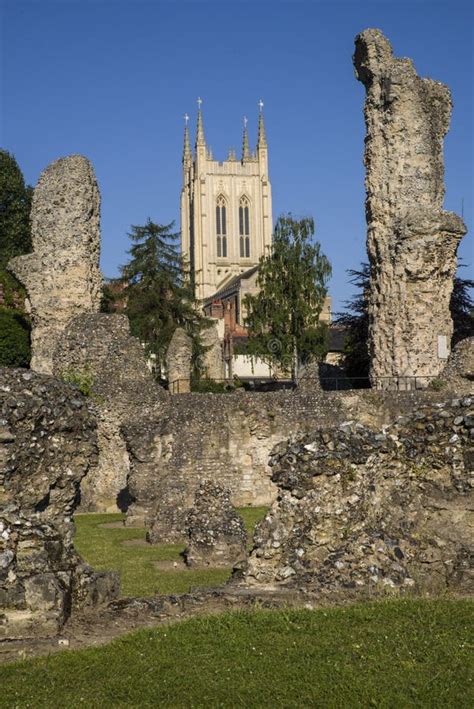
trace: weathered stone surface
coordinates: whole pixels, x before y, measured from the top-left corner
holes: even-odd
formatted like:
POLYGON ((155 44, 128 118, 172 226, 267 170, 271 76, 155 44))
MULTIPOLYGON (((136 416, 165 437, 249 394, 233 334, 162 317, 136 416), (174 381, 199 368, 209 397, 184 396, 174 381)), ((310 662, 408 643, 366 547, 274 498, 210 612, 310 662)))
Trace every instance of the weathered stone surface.
POLYGON ((450 388, 466 392, 470 394, 474 394, 474 337, 470 337, 458 342, 452 351, 448 362, 441 375, 441 379, 448 384, 450 388))
POLYGON ((319 592, 376 593, 391 589, 436 592, 452 589, 462 592, 472 592, 474 579, 472 565, 473 539, 474 399, 466 397, 441 404, 427 406, 399 419, 394 425, 377 432, 353 421, 292 440, 276 448, 272 456, 273 479, 279 488, 279 498, 257 529, 245 579, 247 584, 269 584, 302 587, 319 592))
POLYGON ((33 253, 17 257, 10 262, 9 267, 27 289, 32 319, 32 352, 31 369, 45 373, 52 373, 52 355, 63 330, 69 319, 83 312, 98 312, 100 304, 102 279, 99 268, 100 236, 100 196, 92 164, 86 159, 78 154, 55 161, 43 172, 35 189, 31 214, 33 253))
POLYGON ((71 518, 77 503, 79 485, 97 458, 96 424, 84 398, 73 388, 55 379, 29 371, 1 369, 0 374, 0 563, 0 636, 6 639, 54 634, 59 630, 73 608, 104 602, 118 594, 118 574, 96 573, 81 560, 73 546, 74 525, 71 518))
POLYGON ((166 356, 166 362, 169 387, 169 391, 174 394, 181 393, 186 393, 190 391, 191 368, 192 354, 192 340, 182 328, 176 328, 169 345, 166 356))
POLYGON ((367 134, 365 142, 367 243, 371 272, 369 304, 371 365, 372 383, 379 387, 407 388, 428 385, 430 377, 436 377, 446 363, 453 329, 449 306, 456 266, 456 251, 466 228, 459 216, 442 209, 444 194, 443 139, 449 127, 452 104, 449 89, 441 83, 418 76, 411 60, 393 57, 391 45, 380 30, 369 29, 356 36, 354 62, 357 78, 366 88, 365 117, 367 134), (383 377, 399 377, 398 381, 384 380, 383 377))
POLYGON ((95 313, 81 315, 69 321, 54 354, 53 367, 56 375, 78 380, 85 379, 90 383, 92 404, 97 417, 99 456, 97 465, 93 467, 81 485, 81 510, 94 511, 117 511, 117 505, 122 506, 121 498, 126 498, 127 478, 129 471, 129 458, 125 442, 120 431, 121 425, 130 419, 155 416, 169 396, 156 382, 147 367, 143 349, 138 340, 130 335, 129 321, 126 315, 95 313))
POLYGON ((382 426, 393 422, 400 413, 411 411, 426 400, 443 400, 443 391, 388 392, 367 390, 336 392, 317 391, 300 393, 296 390, 264 393, 190 394, 170 397, 170 404, 160 411, 159 417, 139 416, 122 426, 130 456, 129 492, 133 500, 127 512, 127 525, 153 525, 156 539, 182 540, 186 536, 186 514, 192 506, 195 492, 201 479, 210 479, 230 489, 232 502, 236 507, 270 505, 276 497, 277 488, 271 479, 271 469, 268 464, 271 451, 277 444, 287 440, 290 433, 299 434, 334 425, 355 417, 366 425, 382 426))
POLYGON ((185 561, 188 566, 198 566, 225 567, 238 565, 245 561, 247 537, 244 522, 231 503, 229 490, 210 480, 202 480, 196 492, 194 505, 187 517, 187 546, 184 552, 185 561))
POLYGON ((224 380, 224 370, 222 346, 219 338, 217 324, 214 322, 211 326, 203 330, 201 336, 201 340, 202 344, 206 349, 203 356, 202 367, 205 377, 212 380, 224 380))

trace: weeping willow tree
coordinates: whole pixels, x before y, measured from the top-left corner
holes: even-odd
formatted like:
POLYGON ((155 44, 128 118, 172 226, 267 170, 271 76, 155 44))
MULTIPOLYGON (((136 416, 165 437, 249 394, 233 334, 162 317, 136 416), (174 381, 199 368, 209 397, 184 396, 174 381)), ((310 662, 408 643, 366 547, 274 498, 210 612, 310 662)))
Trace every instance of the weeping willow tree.
POLYGON ((260 259, 257 279, 258 295, 247 295, 243 302, 246 313, 245 323, 249 333, 247 352, 262 359, 272 365, 290 371, 295 379, 299 365, 314 360, 322 360, 327 350, 327 327, 319 319, 327 293, 327 284, 332 272, 330 263, 321 250, 320 244, 314 241, 314 221, 310 216, 297 220, 290 214, 279 217, 276 224, 270 253, 260 259))

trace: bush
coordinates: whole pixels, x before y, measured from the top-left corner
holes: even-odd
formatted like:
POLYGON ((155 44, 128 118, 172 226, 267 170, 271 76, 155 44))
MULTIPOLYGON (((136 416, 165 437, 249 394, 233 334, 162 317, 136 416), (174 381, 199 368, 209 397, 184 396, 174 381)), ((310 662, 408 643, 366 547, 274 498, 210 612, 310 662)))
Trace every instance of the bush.
POLYGON ((31 359, 30 330, 30 324, 27 318, 19 312, 8 308, 0 307, 0 366, 19 367, 28 367, 31 359))

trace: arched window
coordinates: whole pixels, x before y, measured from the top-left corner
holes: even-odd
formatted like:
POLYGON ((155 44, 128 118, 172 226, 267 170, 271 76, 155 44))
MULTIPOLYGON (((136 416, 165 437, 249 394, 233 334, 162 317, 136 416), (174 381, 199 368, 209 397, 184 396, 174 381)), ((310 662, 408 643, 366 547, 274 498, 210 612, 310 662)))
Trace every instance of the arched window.
POLYGON ((225 199, 221 194, 216 201, 216 229, 217 251, 217 258, 227 258, 227 235, 226 212, 226 204, 225 199))
POLYGON ((239 208, 239 234, 240 256, 242 258, 250 258, 250 218, 249 211, 250 207, 248 198, 244 196, 240 199, 239 208))

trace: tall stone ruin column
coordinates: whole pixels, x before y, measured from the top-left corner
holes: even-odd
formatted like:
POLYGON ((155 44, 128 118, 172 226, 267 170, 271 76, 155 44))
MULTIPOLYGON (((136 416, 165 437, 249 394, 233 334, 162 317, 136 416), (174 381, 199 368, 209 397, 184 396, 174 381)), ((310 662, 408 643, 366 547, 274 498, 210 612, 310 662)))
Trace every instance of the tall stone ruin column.
POLYGON ((365 114, 366 134, 365 142, 367 245, 371 271, 369 303, 369 341, 372 385, 381 388, 410 388, 424 386, 441 372, 449 355, 453 326, 449 307, 457 261, 457 247, 467 228, 457 215, 443 210, 444 186, 443 140, 449 126, 452 104, 449 90, 444 84, 418 76, 411 60, 393 57, 391 45, 379 29, 368 29, 356 37, 354 60, 356 77, 366 88, 365 114))
POLYGON ((25 286, 28 294, 32 320, 32 352, 31 369, 49 374, 53 372, 53 355, 58 341, 68 321, 78 314, 98 312, 100 307, 102 279, 99 266, 100 246, 100 196, 93 168, 90 162, 83 156, 74 155, 56 160, 44 170, 34 191, 31 217, 33 253, 16 257, 10 261, 9 268, 25 286))

